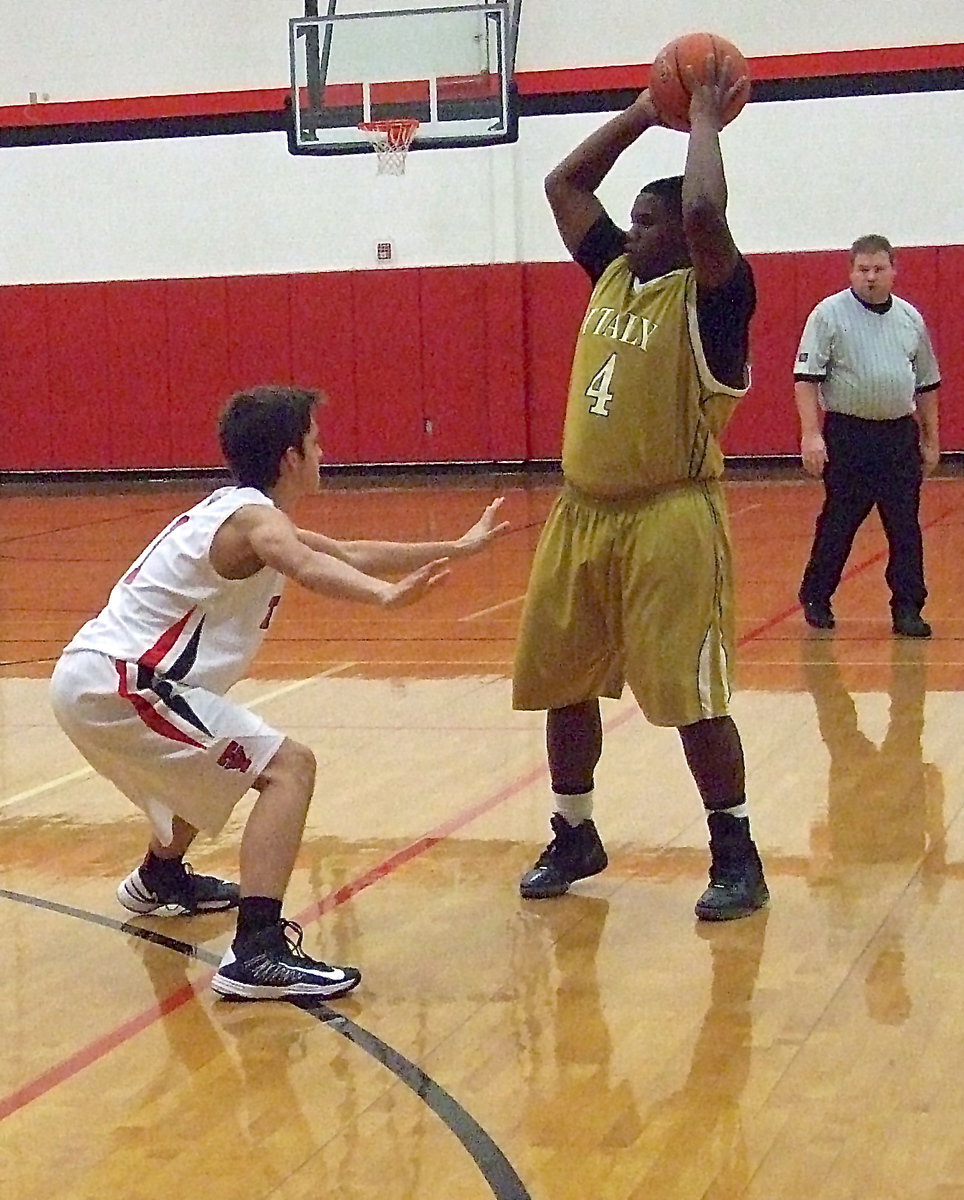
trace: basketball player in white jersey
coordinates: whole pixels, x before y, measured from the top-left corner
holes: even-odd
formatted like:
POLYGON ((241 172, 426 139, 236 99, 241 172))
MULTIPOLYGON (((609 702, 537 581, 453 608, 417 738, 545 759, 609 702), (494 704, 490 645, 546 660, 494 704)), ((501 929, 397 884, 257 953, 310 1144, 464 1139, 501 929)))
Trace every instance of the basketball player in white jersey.
POLYGON ((360 972, 314 960, 301 949, 301 928, 282 918, 282 901, 301 841, 315 777, 315 755, 224 695, 245 672, 268 629, 286 577, 322 595, 393 607, 416 601, 445 577, 447 560, 479 552, 508 526, 496 520, 501 498, 493 501, 467 533, 450 542, 340 541, 296 527, 287 513, 297 500, 318 490, 320 453, 314 411, 320 395, 296 388, 261 387, 233 396, 220 417, 221 450, 236 480, 176 518, 148 546, 116 584, 103 611, 79 630, 58 661, 51 680, 52 708, 62 728, 91 765, 145 813, 154 831, 145 860, 118 887, 118 900, 130 912, 194 914, 238 907, 237 933, 211 984, 219 994, 244 999, 339 996, 358 986, 360 972), (249 788, 260 793, 244 828, 240 851, 240 886, 190 871, 183 857, 199 831, 215 835, 249 788))

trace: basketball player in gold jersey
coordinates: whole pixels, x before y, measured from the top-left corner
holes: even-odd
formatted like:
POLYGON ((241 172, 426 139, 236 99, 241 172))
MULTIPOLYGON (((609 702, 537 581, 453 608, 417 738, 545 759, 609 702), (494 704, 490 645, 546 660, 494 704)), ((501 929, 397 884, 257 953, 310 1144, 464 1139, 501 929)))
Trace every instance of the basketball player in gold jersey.
POLYGON ((524 898, 561 896, 575 880, 599 873, 609 862, 592 818, 594 771, 603 747, 599 697, 618 698, 627 682, 645 715, 654 724, 676 728, 707 815, 711 858, 708 886, 695 906, 699 919, 720 920, 747 916, 769 900, 761 863, 749 831, 741 738, 728 710, 733 639, 731 557, 721 485, 723 462, 718 437, 748 383, 748 327, 756 301, 751 269, 734 244, 725 216, 727 194, 718 135, 727 101, 740 83, 728 59, 699 82, 691 76, 690 126, 684 176, 651 182, 636 197, 627 234, 614 225, 594 193, 619 157, 649 129, 661 123, 648 91, 578 146, 546 178, 546 192, 565 245, 595 284, 576 342, 563 440, 564 487, 547 520, 533 563, 516 654, 514 708, 547 710, 547 746, 554 805, 551 842, 519 884, 524 898))

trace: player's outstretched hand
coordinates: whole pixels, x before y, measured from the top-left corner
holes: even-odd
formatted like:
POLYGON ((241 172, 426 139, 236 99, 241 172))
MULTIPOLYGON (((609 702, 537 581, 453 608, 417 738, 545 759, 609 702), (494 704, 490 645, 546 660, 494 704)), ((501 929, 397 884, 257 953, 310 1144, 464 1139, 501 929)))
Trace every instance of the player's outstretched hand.
POLYGON ((401 607, 417 601, 428 591, 441 582, 448 574, 448 559, 439 559, 431 562, 406 575, 395 583, 391 584, 383 594, 383 603, 385 607, 401 607))
POLYGON ((455 542, 456 550, 462 554, 474 554, 486 547, 493 539, 499 536, 509 528, 509 521, 503 521, 496 525, 496 517, 505 497, 498 497, 488 505, 476 523, 455 542))

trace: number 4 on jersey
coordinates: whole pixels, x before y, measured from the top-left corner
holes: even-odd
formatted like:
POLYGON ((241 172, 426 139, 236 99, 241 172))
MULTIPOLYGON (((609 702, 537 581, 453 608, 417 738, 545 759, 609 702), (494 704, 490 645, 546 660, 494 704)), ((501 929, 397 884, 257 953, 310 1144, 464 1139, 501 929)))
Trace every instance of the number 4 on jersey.
POLYGON ((585 391, 585 395, 595 401, 589 408, 590 413, 606 417, 610 416, 609 405, 614 398, 611 388, 612 377, 615 369, 617 355, 613 352, 590 382, 585 391))

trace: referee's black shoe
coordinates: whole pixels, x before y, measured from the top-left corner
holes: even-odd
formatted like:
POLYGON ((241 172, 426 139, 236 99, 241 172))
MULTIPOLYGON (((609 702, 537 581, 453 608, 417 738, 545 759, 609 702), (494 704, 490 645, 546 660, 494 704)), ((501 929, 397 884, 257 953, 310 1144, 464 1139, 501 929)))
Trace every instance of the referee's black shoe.
POLYGON ((919 611, 912 609, 894 609, 892 616, 892 629, 894 634, 899 636, 920 639, 926 639, 932 637, 932 628, 921 616, 919 611))
POLYGON ((814 629, 831 630, 835 628, 835 621, 829 601, 812 601, 801 598, 804 618, 807 624, 814 629))

